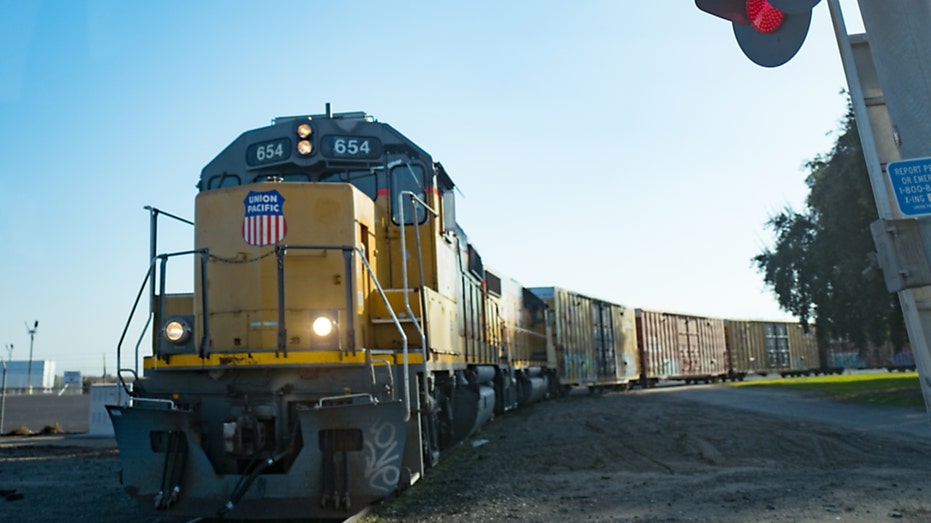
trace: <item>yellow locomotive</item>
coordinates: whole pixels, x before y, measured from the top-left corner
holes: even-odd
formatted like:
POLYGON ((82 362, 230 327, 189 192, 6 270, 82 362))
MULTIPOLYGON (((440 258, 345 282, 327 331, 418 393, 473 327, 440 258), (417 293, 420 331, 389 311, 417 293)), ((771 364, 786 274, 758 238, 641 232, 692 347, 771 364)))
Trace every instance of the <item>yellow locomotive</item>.
POLYGON ((241 519, 336 519, 416 482, 444 451, 465 439, 495 415, 582 386, 597 390, 647 386, 659 380, 712 381, 743 378, 748 372, 808 373, 822 365, 813 335, 790 334, 801 327, 775 322, 740 322, 628 308, 556 287, 527 287, 487 267, 456 221, 454 183, 441 164, 392 127, 360 112, 333 114, 327 106, 326 114, 277 118, 272 125, 243 133, 202 170, 196 199, 193 250, 156 255, 159 210, 150 208, 152 260, 147 277, 152 350, 140 369, 120 369, 121 382, 132 373, 131 402, 125 406, 107 406, 121 455, 121 483, 144 506, 170 514, 241 519), (193 264, 193 290, 182 294, 168 293, 168 265, 193 264))
MULTIPOLYGON (((363 113, 332 113, 327 106, 326 114, 275 119, 272 125, 243 133, 202 170, 196 201, 193 251, 154 255, 151 267, 152 354, 144 358, 142 376, 134 376, 130 405, 108 407, 120 451, 123 486, 145 506, 180 514, 242 518, 336 518, 417 481, 447 448, 464 439, 495 414, 544 398, 579 382, 580 355, 554 343, 546 301, 514 281, 486 269, 477 251, 455 221, 454 183, 441 164, 393 128, 363 113), (190 294, 166 293, 167 264, 194 258, 194 289, 190 294), (557 357, 575 363, 568 373, 557 357)), ((604 372, 615 385, 636 376, 636 361, 613 362, 604 372)), ((618 331, 617 340, 637 351, 633 334, 618 331)), ((601 341, 616 343, 614 334, 601 341)), ((602 357, 614 351, 605 345, 602 357)))

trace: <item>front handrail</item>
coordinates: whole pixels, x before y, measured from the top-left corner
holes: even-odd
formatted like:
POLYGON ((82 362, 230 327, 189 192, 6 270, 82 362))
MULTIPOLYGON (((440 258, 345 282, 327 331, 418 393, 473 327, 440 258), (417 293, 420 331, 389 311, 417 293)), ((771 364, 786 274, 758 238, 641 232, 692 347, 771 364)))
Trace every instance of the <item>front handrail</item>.
MULTIPOLYGON (((152 258, 152 260, 135 299, 129 315, 118 342, 116 359, 118 379, 127 394, 131 394, 127 386, 123 381, 121 374, 123 370, 121 360, 122 345, 128 332, 140 300, 153 273, 155 264, 156 258, 152 258)), ((137 354, 136 366, 131 370, 136 376, 138 371, 138 343, 136 348, 137 354)), ((150 303, 150 311, 144 330, 148 325, 152 315, 151 310, 151 300, 150 303)))
POLYGON ((288 249, 305 250, 340 250, 344 254, 346 277, 346 314, 348 325, 347 331, 352 345, 351 350, 355 351, 355 340, 353 326, 354 317, 352 256, 358 254, 369 275, 402 339, 405 418, 404 422, 410 420, 410 407, 411 403, 409 390, 410 376, 408 356, 408 340, 401 324, 374 272, 361 249, 358 247, 346 245, 298 245, 280 244, 275 246, 275 252, 277 259, 278 295, 278 349, 286 358, 287 354, 285 342, 286 338, 285 309, 284 258, 288 249))
MULTIPOLYGON (((156 314, 159 319, 164 319, 164 299, 166 280, 167 260, 172 257, 194 254, 201 254, 201 290, 203 311, 207 311, 206 274, 206 262, 209 255, 209 250, 205 249, 160 254, 152 258, 123 329, 117 345, 117 371, 118 375, 125 370, 131 370, 134 376, 138 376, 139 368, 139 351, 146 330, 156 314), (133 369, 122 369, 122 347, 136 313, 140 301, 148 284, 150 290, 149 299, 150 305, 148 314, 139 339, 135 347, 135 362, 133 369), (156 279, 154 275, 156 263, 159 263, 159 290, 161 298, 156 312, 152 305, 155 299, 154 283, 156 279)), ((206 353, 210 340, 209 317, 205 312, 204 317, 204 331, 198 352, 202 357, 206 357, 206 353)), ((162 332, 158 332, 155 337, 157 346, 152 349, 156 350, 161 341, 162 332)), ((120 375, 118 379, 128 394, 132 394, 120 375)), ((157 325, 152 327, 158 329, 157 325)))
MULTIPOLYGON (((424 362, 427 362, 427 351, 426 334, 411 308, 409 300, 408 275, 407 264, 408 258, 406 246, 405 226, 403 197, 409 195, 413 214, 415 217, 418 204, 437 218, 438 213, 414 193, 410 191, 401 191, 398 196, 399 220, 401 224, 400 236, 402 260, 402 269, 404 304, 407 312, 410 316, 421 338, 424 362)), ((423 290, 424 284, 424 275, 421 252, 421 244, 418 225, 414 223, 416 249, 421 291, 421 311, 425 314, 423 290)))
POLYGON ((347 334, 351 344, 350 350, 355 351, 355 336, 353 308, 353 283, 352 256, 357 247, 349 245, 303 245, 279 244, 274 247, 277 260, 278 300, 278 334, 276 356, 280 354, 287 358, 285 314, 285 304, 284 259, 287 250, 320 250, 324 251, 335 250, 343 251, 344 259, 344 268, 346 281, 345 287, 347 334))
POLYGON ((339 402, 356 399, 368 399, 370 404, 378 403, 376 399, 373 395, 366 393, 352 393, 354 394, 349 394, 337 396, 329 396, 320 398, 315 405, 313 409, 320 409, 324 407, 326 402, 339 402))
MULTIPOLYGON (((160 215, 163 215, 188 225, 195 226, 194 222, 167 212, 152 206, 147 205, 143 208, 149 212, 150 216, 150 259, 155 259, 157 251, 158 227, 158 219, 160 215)), ((155 289, 155 282, 153 278, 149 286, 150 290, 150 295, 154 295, 155 289)), ((149 313, 154 313, 152 302, 150 300, 149 313)), ((137 367, 138 365, 138 357, 137 359, 137 367)))
MULTIPOLYGON (((210 340, 210 335, 208 307, 208 295, 206 291, 207 273, 207 261, 209 257, 209 252, 207 248, 163 254, 156 256, 160 261, 159 284, 159 296, 158 317, 160 321, 164 321, 165 317, 164 313, 166 289, 166 276, 168 259, 173 257, 196 254, 200 254, 201 298, 201 304, 203 320, 203 332, 197 352, 201 358, 206 358, 208 354, 208 348, 210 340)), ((161 347, 164 333, 159 330, 156 339, 156 347, 161 347)))
POLYGON ((133 399, 132 406, 136 407, 140 407, 142 403, 147 403, 155 405, 163 405, 165 410, 177 410, 178 408, 177 404, 172 400, 168 399, 152 398, 147 398, 137 397, 133 399))
MULTIPOLYGON (((402 263, 403 293, 405 308, 421 338, 422 359, 425 366, 428 360, 428 350, 426 333, 411 308, 409 300, 409 294, 406 239, 405 233, 406 223, 404 216, 404 204, 403 199, 405 195, 410 197, 412 216, 416 218, 417 204, 431 213, 434 217, 438 217, 438 213, 424 201, 411 191, 401 191, 398 195, 398 202, 400 229, 400 235, 402 263)), ((425 287, 421 244, 419 232, 419 224, 413 223, 415 234, 415 241, 419 273, 422 322, 425 318, 426 310, 425 287)), ((422 392, 425 396, 429 392, 428 372, 422 372, 422 392)), ((405 356, 405 366, 408 364, 405 356)))
MULTIPOLYGON (((359 247, 340 245, 296 245, 280 244, 275 246, 275 253, 278 259, 278 350, 286 357, 285 293, 284 276, 284 257, 288 249, 307 250, 339 250, 344 253, 346 276, 346 305, 347 331, 352 342, 352 350, 355 350, 354 324, 352 255, 358 254, 374 286, 378 292, 402 340, 405 421, 409 421, 411 412, 409 355, 409 344, 407 336, 401 324, 373 270, 359 247)), ((209 249, 203 249, 162 254, 153 257, 132 307, 117 346, 117 369, 122 369, 121 357, 123 344, 143 294, 150 279, 154 279, 155 265, 159 262, 159 294, 163 298, 159 300, 158 317, 164 320, 164 298, 166 281, 167 259, 183 255, 200 254, 201 258, 200 268, 201 274, 200 290, 204 332, 197 353, 202 358, 207 358, 210 341, 209 314, 207 291, 207 263, 210 258, 209 249)), ((138 375, 138 359, 139 343, 136 347, 137 357, 136 366, 133 370, 134 375, 138 375)), ((156 334, 156 351, 160 345, 162 333, 156 334)), ((151 321, 153 313, 149 313, 147 323, 151 321)), ((150 304, 154 299, 154 292, 150 297, 150 304)), ((128 387, 123 383, 124 388, 129 393, 128 387)))
POLYGON ((395 325, 402 339, 403 355, 404 402, 405 408, 405 413, 404 422, 410 421, 411 414, 409 364, 408 359, 408 339, 383 289, 377 279, 373 271, 366 258, 360 249, 356 248, 355 252, 359 252, 360 258, 367 270, 395 325))

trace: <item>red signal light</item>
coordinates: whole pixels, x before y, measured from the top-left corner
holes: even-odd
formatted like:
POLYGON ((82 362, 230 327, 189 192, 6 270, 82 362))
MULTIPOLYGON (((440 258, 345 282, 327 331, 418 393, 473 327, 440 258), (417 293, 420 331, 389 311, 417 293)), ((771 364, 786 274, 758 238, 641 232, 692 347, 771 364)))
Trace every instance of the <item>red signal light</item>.
POLYGON ((821 0, 695 0, 696 6, 703 11, 732 22, 733 30, 739 46, 746 56, 759 65, 766 67, 774 67, 784 64, 797 53, 806 37, 811 22, 812 10, 821 0))
POLYGON ((784 13, 771 5, 767 0, 746 0, 746 12, 752 26, 758 31, 762 33, 770 33, 779 29, 785 17, 784 13))

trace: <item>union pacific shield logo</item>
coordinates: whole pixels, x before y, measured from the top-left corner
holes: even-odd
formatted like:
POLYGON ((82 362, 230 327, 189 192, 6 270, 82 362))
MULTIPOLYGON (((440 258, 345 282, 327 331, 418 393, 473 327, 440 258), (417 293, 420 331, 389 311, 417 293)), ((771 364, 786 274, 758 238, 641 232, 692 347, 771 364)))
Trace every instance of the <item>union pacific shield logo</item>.
POLYGON ((277 190, 260 192, 250 191, 244 201, 245 211, 242 229, 243 240, 247 243, 254 246, 265 246, 279 243, 286 236, 287 226, 283 211, 284 199, 277 190))

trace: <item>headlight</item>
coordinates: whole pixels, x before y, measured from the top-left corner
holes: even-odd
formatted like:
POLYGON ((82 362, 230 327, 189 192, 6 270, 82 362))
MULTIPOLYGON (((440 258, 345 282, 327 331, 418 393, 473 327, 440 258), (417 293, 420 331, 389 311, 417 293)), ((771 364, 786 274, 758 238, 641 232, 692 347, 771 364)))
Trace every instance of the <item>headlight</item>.
POLYGON ((175 344, 184 344, 190 336, 191 328, 184 320, 175 319, 170 321, 165 325, 164 330, 165 337, 171 342, 175 344))
POLYGON ((311 153, 313 149, 311 142, 307 140, 300 140, 297 145, 297 151, 302 155, 307 155, 311 153))
POLYGON ((335 326, 333 320, 326 316, 318 316, 312 323, 312 329, 315 334, 320 337, 328 337, 333 331, 335 326))
POLYGON ((309 137, 312 133, 312 129, 310 125, 306 123, 301 123, 297 128, 297 134, 301 139, 305 139, 309 137))

